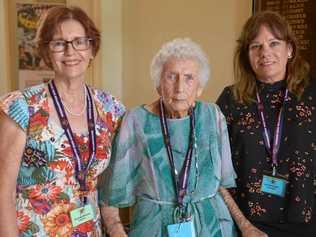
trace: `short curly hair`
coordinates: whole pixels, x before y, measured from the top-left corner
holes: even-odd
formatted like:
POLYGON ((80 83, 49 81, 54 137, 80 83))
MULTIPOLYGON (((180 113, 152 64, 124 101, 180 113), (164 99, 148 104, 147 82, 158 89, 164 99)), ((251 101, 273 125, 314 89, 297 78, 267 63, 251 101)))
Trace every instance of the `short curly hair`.
POLYGON ((77 7, 56 6, 49 9, 43 18, 37 33, 36 41, 38 48, 39 53, 42 58, 47 66, 53 69, 51 61, 49 56, 49 52, 48 43, 52 40, 55 33, 58 28, 64 22, 68 20, 73 20, 77 21, 82 25, 85 30, 86 36, 92 39, 92 53, 94 57, 99 49, 101 41, 100 32, 96 27, 94 23, 91 19, 81 8, 77 7))
POLYGON ((157 89, 159 87, 164 65, 172 58, 181 59, 192 59, 196 61, 199 65, 199 78, 201 86, 204 87, 209 79, 210 75, 210 69, 207 57, 199 45, 188 38, 177 38, 173 40, 165 43, 160 49, 154 57, 153 57, 150 70, 151 77, 157 89))

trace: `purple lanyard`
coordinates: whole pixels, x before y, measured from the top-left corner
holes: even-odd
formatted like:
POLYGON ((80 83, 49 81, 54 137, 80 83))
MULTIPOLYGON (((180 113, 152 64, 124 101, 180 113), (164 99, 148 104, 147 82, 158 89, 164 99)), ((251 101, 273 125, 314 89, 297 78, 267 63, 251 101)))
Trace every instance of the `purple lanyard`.
MULTIPOLYGON (((76 142, 71 128, 62 103, 61 99, 59 95, 55 84, 53 80, 48 84, 48 88, 53 100, 54 104, 56 110, 62 127, 67 137, 71 147, 75 160, 75 176, 78 181, 80 185, 80 191, 84 192, 88 191, 86 184, 86 178, 89 168, 95 159, 96 147, 96 136, 93 105, 91 94, 86 84, 84 88, 88 91, 86 99, 87 101, 87 117, 89 136, 89 152, 90 156, 87 165, 85 166, 80 156, 80 152, 78 146, 76 142)), ((84 204, 88 203, 87 202, 87 198, 84 194, 83 199, 84 204)))
POLYGON ((170 136, 168 128, 164 105, 163 104, 162 98, 160 98, 160 108, 159 113, 160 111, 160 116, 161 128, 163 133, 165 146, 166 148, 169 161, 172 170, 172 174, 174 182, 176 193, 178 205, 181 209, 183 206, 183 201, 185 194, 186 196, 189 174, 190 174, 191 160, 192 162, 193 147, 195 136, 194 132, 195 128, 195 121, 194 108, 190 110, 189 115, 190 113, 190 130, 189 145, 183 165, 179 175, 178 174, 174 163, 174 159, 171 146, 170 140, 170 136))
POLYGON ((273 175, 277 174, 276 173, 276 168, 278 164, 278 160, 277 155, 280 147, 282 130, 283 129, 284 113, 285 102, 287 101, 288 97, 288 89, 286 89, 284 95, 283 104, 279 111, 278 116, 277 123, 274 132, 273 142, 272 147, 270 141, 270 137, 268 129, 265 118, 264 110, 264 106, 261 99, 259 94, 258 91, 256 92, 258 112, 259 112, 260 118, 263 125, 263 133, 264 143, 267 150, 271 156, 272 160, 273 175))

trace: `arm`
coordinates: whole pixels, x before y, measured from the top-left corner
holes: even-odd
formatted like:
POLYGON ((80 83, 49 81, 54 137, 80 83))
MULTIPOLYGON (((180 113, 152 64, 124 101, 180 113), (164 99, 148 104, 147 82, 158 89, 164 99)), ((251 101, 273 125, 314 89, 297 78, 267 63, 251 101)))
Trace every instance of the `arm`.
POLYGON ((110 207, 105 204, 101 206, 101 216, 102 214, 103 223, 106 229, 107 234, 111 237, 127 237, 127 235, 124 230, 119 214, 119 209, 115 207, 110 207))
POLYGON ((231 214, 237 225, 241 231, 243 237, 268 237, 265 233, 261 231, 249 222, 249 221, 243 214, 239 208, 230 194, 225 188, 221 187, 220 186, 219 190, 231 214))
POLYGON ((14 237, 19 235, 17 226, 16 203, 16 181, 18 174, 19 168, 25 145, 26 139, 26 134, 15 122, 0 111, 0 180, 0 236, 7 236, 14 237))

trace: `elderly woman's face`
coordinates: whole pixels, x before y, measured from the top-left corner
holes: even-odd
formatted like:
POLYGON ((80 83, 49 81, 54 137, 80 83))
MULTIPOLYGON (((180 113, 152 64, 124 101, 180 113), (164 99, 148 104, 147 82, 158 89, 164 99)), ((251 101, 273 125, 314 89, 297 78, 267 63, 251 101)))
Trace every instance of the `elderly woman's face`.
POLYGON ((86 36, 85 30, 81 23, 75 20, 66 20, 58 27, 52 39, 49 43, 49 54, 56 76, 70 79, 75 78, 79 78, 83 79, 84 74, 88 67, 91 59, 93 58, 92 54, 91 43, 86 36))
POLYGON ((194 60, 190 59, 170 59, 164 66, 161 79, 160 84, 157 90, 160 96, 162 96, 164 104, 169 115, 170 116, 179 118, 187 115, 190 107, 194 106, 195 101, 198 96, 202 93, 202 88, 200 84, 199 75, 199 67, 198 63, 194 60))
POLYGON ((248 51, 249 60, 252 68, 258 80, 269 83, 271 83, 285 79, 286 69, 288 58, 292 57, 292 47, 284 41, 276 38, 266 26, 261 26, 258 34, 256 38, 250 43, 248 51))

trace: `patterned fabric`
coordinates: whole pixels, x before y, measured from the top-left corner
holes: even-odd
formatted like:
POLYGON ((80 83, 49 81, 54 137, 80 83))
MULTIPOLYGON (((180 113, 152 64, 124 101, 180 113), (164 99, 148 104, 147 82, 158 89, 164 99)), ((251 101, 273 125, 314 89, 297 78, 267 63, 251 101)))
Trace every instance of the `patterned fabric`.
MULTIPOLYGON (((258 114, 256 101, 248 105, 238 103, 234 100, 230 87, 225 88, 218 100, 218 103, 226 117, 227 121, 231 145, 233 163, 237 173, 237 188, 236 199, 244 214, 253 221, 257 222, 273 224, 284 223, 311 223, 315 211, 315 198, 314 194, 315 190, 314 182, 315 178, 316 148, 316 85, 315 81, 311 81, 310 85, 305 90, 303 96, 299 100, 289 92, 289 100, 285 103, 284 124, 278 158, 279 163, 278 172, 288 178, 287 190, 285 198, 267 194, 260 191, 262 177, 265 171, 271 172, 271 158, 264 146, 262 124, 258 114)), ((283 102, 284 95, 286 84, 284 80, 271 85, 258 82, 260 96, 263 100, 267 123, 272 137, 276 123, 278 113, 283 102)))
MULTIPOLYGON (((134 205, 130 237, 167 237, 167 225, 174 223, 175 199, 176 199, 171 170, 166 151, 161 130, 159 117, 141 106, 129 112, 123 120, 120 130, 114 144, 110 165, 106 172, 104 183, 101 187, 100 196, 101 202, 105 202, 112 206, 125 207, 134 205)), ((232 166, 226 123, 223 116, 215 105, 198 102, 195 109, 196 117, 196 127, 197 147, 194 151, 189 179, 188 192, 184 199, 185 206, 193 218, 197 236, 209 237, 234 236, 234 228, 232 219, 218 191, 219 186, 230 187, 235 187, 235 173, 232 166)), ((168 124, 176 168, 178 172, 182 166, 188 145, 190 118, 186 117, 181 119, 168 119, 168 124)))
MULTIPOLYGON (((97 114, 96 121, 97 148, 95 160, 88 171, 87 184, 89 188, 88 201, 95 209, 95 219, 73 228, 70 219, 69 212, 80 206, 80 197, 79 184, 74 176, 75 164, 69 143, 64 131, 59 124, 52 120, 49 115, 48 95, 47 86, 43 84, 25 90, 12 92, 2 98, 0 102, 0 108, 22 128, 27 134, 26 145, 17 180, 17 193, 16 200, 17 220, 20 236, 36 236, 40 237, 49 236, 101 236, 101 227, 100 214, 98 208, 96 184, 98 175, 107 167, 111 153, 111 142, 113 134, 117 128, 125 109, 122 105, 110 95, 95 89, 91 89, 97 114)), ((75 139, 78 145, 82 158, 85 163, 89 157, 89 149, 88 134, 75 134, 75 139)))

